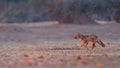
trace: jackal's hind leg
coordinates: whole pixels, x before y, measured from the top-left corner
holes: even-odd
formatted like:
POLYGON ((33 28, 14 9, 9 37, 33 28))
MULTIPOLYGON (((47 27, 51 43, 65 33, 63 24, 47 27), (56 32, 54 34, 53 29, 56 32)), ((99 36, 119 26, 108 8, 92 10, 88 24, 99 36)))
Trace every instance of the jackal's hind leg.
POLYGON ((92 51, 95 47, 95 43, 93 43, 92 47, 92 51))

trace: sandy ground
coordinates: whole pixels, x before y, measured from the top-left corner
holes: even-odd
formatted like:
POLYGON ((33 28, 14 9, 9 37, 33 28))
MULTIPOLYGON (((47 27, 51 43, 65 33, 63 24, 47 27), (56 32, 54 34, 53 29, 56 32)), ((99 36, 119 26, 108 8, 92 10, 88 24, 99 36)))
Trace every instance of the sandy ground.
POLYGON ((120 24, 113 24, 103 25, 75 25, 71 24, 61 25, 49 23, 50 24, 45 23, 45 24, 38 23, 36 24, 0 24, 0 68, 120 68, 120 24), (104 48, 97 44, 96 43, 96 48, 93 50, 89 50, 89 51, 85 48, 84 47, 80 49, 77 47, 83 43, 79 40, 75 40, 73 37, 76 32, 89 35, 90 34, 94 34, 98 36, 106 45, 106 47, 104 48))

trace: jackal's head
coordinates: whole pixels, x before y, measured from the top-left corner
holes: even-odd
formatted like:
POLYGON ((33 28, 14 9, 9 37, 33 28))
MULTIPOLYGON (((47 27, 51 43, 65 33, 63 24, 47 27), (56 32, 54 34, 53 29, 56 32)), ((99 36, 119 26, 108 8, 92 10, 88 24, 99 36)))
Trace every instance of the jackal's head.
POLYGON ((78 39, 82 36, 81 35, 80 33, 76 33, 74 36, 74 39, 78 39))

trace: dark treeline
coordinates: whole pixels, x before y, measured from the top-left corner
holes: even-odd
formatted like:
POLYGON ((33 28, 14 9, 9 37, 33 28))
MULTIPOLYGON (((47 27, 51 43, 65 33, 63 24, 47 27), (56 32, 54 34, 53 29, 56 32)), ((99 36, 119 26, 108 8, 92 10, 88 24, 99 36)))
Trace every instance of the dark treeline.
POLYGON ((116 22, 120 22, 120 0, 0 0, 0 22, 6 22, 10 23, 17 22, 33 22, 46 21, 57 20, 61 23, 77 23, 92 22, 95 20, 103 20, 108 21, 115 20, 116 22), (84 21, 85 20, 87 21, 84 21))

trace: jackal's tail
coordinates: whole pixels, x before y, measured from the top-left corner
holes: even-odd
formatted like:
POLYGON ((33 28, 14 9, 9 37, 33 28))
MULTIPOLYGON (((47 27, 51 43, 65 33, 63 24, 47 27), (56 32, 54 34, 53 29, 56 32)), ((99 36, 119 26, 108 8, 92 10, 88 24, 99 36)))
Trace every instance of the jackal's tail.
POLYGON ((103 47, 105 47, 105 45, 99 38, 97 41, 98 45, 99 44, 103 47))

